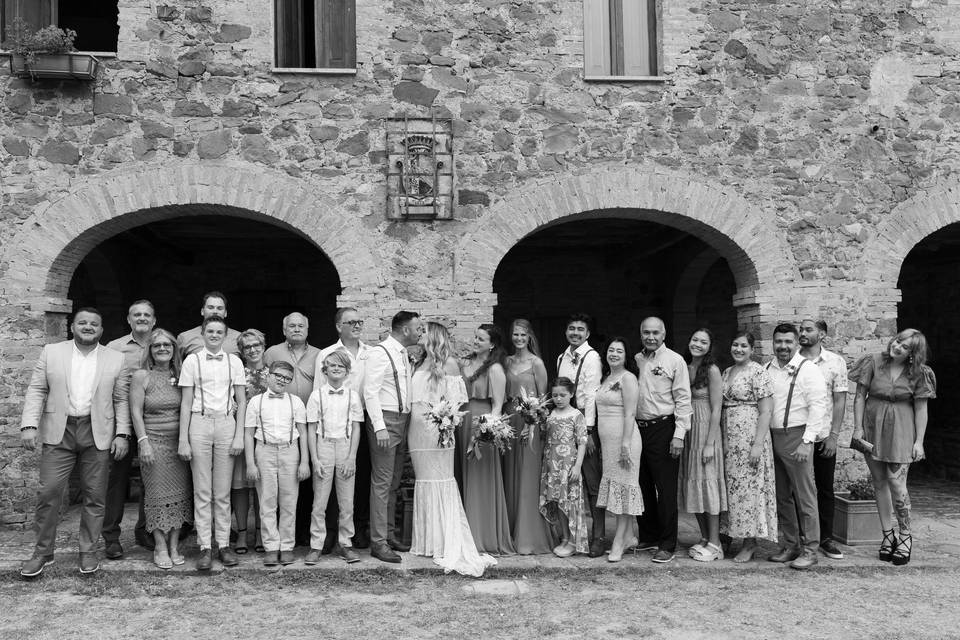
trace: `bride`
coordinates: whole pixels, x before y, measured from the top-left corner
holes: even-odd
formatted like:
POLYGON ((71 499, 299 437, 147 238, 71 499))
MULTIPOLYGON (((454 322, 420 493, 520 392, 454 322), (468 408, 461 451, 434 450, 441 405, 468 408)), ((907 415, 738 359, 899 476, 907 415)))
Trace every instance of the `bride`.
POLYGON ((425 357, 413 374, 411 385, 411 420, 408 435, 408 444, 416 478, 414 496, 412 541, 411 552, 417 555, 432 556, 435 563, 445 570, 477 577, 482 575, 486 567, 496 565, 496 559, 478 552, 464 511, 457 483, 454 477, 454 447, 441 448, 438 444, 438 430, 424 418, 432 405, 443 397, 456 408, 467 401, 467 394, 457 361, 453 356, 447 329, 439 323, 428 322, 423 341, 425 357))

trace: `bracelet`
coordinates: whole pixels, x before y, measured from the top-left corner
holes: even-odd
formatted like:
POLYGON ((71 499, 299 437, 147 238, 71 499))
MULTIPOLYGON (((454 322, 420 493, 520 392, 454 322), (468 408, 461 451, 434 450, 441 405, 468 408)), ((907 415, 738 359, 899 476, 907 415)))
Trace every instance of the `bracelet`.
POLYGON ((144 440, 147 440, 149 436, 145 435, 138 438, 137 441, 138 444, 144 440))
POLYGON ((23 432, 27 430, 38 430, 37 426, 23 426, 20 428, 20 432, 23 432))

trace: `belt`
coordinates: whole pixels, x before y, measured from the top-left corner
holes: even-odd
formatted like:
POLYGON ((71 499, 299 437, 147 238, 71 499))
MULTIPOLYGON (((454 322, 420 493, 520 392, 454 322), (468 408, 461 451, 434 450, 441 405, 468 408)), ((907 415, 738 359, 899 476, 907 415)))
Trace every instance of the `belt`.
POLYGON ((805 429, 806 424, 802 424, 800 425, 795 425, 787 427, 775 427, 771 428, 771 432, 775 432, 779 431, 781 432, 790 430, 801 429, 805 429))
POLYGON ((90 421, 90 415, 89 415, 77 416, 67 416, 67 421, 70 422, 76 423, 80 421, 85 420, 90 421))
POLYGON ((208 411, 204 413, 197 411, 192 411, 192 415, 201 416, 211 418, 220 418, 233 417, 233 413, 208 411))
POLYGON ((277 443, 268 443, 257 439, 256 444, 258 446, 267 446, 278 449, 282 449, 291 447, 298 444, 298 441, 277 443))
POLYGON ((637 418, 636 421, 637 424, 640 428, 654 426, 665 423, 676 418, 672 413, 667 415, 662 415, 655 418, 645 420, 637 418))

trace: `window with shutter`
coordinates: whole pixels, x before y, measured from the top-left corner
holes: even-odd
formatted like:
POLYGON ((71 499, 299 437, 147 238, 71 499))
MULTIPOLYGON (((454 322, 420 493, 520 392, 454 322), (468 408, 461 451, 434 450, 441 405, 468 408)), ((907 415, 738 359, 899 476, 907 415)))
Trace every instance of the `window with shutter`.
POLYGON ((356 29, 355 0, 275 0, 275 44, 276 64, 279 69, 314 70, 336 70, 353 71, 356 66, 356 29))
POLYGON ((119 29, 118 22, 118 0, 84 0, 80 3, 76 0, 0 0, 0 39, 6 40, 7 29, 17 17, 23 18, 33 31, 53 24, 63 29, 72 29, 78 33, 74 43, 78 51, 111 53, 117 51, 119 29))
POLYGON ((656 0, 583 0, 584 18, 584 74, 586 79, 631 78, 644 78, 658 76, 656 0))

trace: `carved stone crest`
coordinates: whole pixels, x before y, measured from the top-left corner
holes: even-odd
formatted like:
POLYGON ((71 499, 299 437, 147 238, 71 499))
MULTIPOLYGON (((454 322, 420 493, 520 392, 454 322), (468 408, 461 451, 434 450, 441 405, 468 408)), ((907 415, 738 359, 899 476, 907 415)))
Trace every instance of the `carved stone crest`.
POLYGON ((423 118, 398 118, 387 121, 387 148, 388 170, 387 190, 388 202, 388 217, 392 219, 448 219, 452 217, 453 172, 452 137, 452 121, 423 118))

